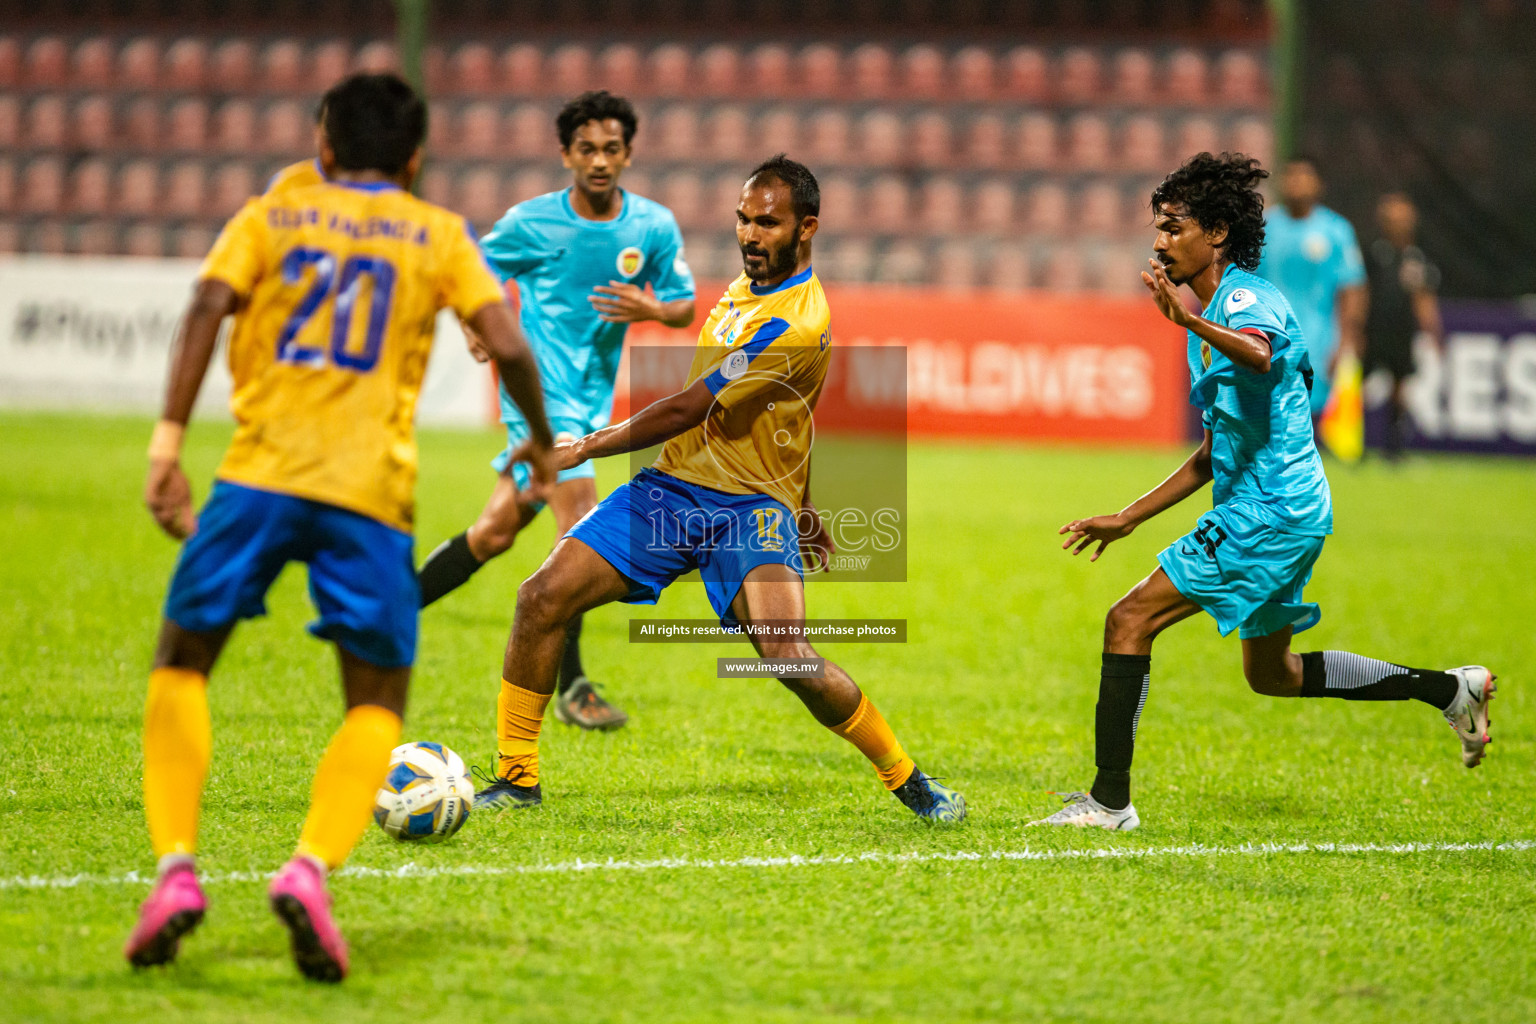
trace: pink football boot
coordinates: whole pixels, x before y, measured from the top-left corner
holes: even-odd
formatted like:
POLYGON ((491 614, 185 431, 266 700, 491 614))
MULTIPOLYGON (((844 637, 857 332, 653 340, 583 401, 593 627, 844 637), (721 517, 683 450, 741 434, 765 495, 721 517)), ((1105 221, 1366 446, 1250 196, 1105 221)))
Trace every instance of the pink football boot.
POLYGON ((290 931, 293 957, 301 973, 312 980, 335 983, 344 979, 348 969, 347 946, 333 920, 323 874, 309 858, 295 857, 287 863, 272 881, 268 893, 273 910, 290 931))
POLYGON ((180 938, 194 930, 203 918, 206 908, 206 899, 197 881, 191 863, 175 866, 159 878, 151 892, 140 908, 139 918, 125 946, 124 955, 134 967, 144 967, 164 964, 174 960, 178 952, 180 938))

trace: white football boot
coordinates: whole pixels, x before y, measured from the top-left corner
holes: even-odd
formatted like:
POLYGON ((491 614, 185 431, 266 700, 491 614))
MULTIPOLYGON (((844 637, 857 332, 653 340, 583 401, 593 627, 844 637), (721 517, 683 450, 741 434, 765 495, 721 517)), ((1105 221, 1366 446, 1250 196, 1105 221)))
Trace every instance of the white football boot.
POLYGON ((1045 818, 1030 822, 1028 826, 1073 826, 1087 828, 1094 827, 1115 830, 1132 830, 1141 823, 1133 804, 1119 810, 1107 808, 1097 802, 1088 792, 1075 792, 1067 794, 1052 794, 1062 796, 1066 806, 1045 818))
POLYGON ((1469 768, 1476 767, 1483 759, 1486 745, 1490 742, 1488 705, 1495 693, 1494 676, 1486 667, 1473 665, 1448 670, 1459 682, 1457 696, 1443 712, 1445 719, 1457 734, 1461 742, 1463 763, 1469 768))

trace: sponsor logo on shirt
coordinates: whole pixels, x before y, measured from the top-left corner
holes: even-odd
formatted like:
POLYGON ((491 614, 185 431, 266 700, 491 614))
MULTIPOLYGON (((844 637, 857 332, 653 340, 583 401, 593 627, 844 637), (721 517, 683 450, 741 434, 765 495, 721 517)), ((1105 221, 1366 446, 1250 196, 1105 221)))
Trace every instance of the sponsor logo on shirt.
POLYGON ((1257 294, 1245 288, 1240 288, 1233 291, 1227 301, 1226 306, 1228 314, 1236 313, 1254 304, 1257 300, 1257 294))
POLYGON ((624 278, 631 278, 638 274, 645 264, 645 257, 643 251, 638 246, 628 246, 621 250, 617 258, 617 270, 624 278))

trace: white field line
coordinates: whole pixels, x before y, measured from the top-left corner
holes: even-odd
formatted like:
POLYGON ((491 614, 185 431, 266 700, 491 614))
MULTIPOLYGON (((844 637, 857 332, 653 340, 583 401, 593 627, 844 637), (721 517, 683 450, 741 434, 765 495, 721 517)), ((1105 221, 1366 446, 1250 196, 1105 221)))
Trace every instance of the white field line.
MULTIPOLYGON (((1374 844, 1370 843, 1248 843, 1232 846, 1187 845, 1166 847, 1117 847, 1069 850, 1013 850, 889 853, 873 851, 863 853, 726 859, 663 858, 647 860, 577 860, 536 864, 422 866, 412 863, 387 869, 358 866, 346 866, 337 873, 341 877, 403 879, 646 871, 798 868, 845 865, 950 862, 1041 862, 1075 860, 1137 860, 1176 857, 1195 858, 1238 856, 1458 853, 1488 851, 1522 852, 1536 850, 1536 840, 1500 842, 1374 844)), ((14 876, 0 879, 0 889, 46 889, 143 884, 153 881, 153 873, 130 872, 114 875, 14 876)), ((204 884, 263 881, 272 878, 273 872, 206 872, 199 877, 204 884)))

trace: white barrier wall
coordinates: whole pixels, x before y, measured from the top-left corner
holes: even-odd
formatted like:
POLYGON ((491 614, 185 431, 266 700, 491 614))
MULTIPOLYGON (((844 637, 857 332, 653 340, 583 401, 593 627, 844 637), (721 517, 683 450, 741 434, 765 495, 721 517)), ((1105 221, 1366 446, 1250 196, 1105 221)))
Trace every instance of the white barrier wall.
MULTIPOLYGON (((169 349, 177 322, 189 299, 198 261, 111 258, 0 257, 0 406, 156 413, 162 397, 169 349)), ((422 424, 478 426, 497 419, 489 371, 469 357, 457 319, 447 311, 439 317, 437 337, 417 415, 422 424)), ((198 415, 226 416, 230 383, 222 341, 199 398, 198 415)))

